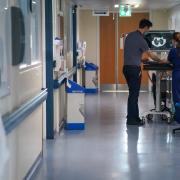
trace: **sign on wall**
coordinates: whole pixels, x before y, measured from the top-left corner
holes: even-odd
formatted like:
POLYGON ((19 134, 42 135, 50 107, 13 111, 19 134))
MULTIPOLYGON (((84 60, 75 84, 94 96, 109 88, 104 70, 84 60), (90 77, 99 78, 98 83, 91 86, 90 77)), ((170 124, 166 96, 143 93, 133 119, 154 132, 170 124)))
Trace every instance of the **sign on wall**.
POLYGON ((120 17, 130 17, 131 15, 132 10, 130 5, 120 5, 119 14, 120 17))

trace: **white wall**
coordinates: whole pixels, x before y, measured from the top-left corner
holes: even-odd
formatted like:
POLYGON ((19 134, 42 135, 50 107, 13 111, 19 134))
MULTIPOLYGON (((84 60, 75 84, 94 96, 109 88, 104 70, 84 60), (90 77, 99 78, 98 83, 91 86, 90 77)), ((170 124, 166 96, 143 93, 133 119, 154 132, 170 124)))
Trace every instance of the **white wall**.
POLYGON ((73 39, 72 31, 73 27, 72 29, 72 8, 73 4, 71 0, 64 0, 64 8, 63 6, 64 10, 63 9, 64 17, 64 43, 65 53, 66 65, 68 69, 71 69, 73 66, 73 50, 72 37, 73 39))
POLYGON ((98 17, 92 16, 92 10, 79 10, 78 21, 78 37, 80 41, 86 41, 87 43, 86 59, 91 62, 95 63, 96 64, 98 63, 99 49, 99 24, 98 17))
MULTIPOLYGON (((72 68, 73 64, 72 53, 72 24, 71 20, 72 16, 72 9, 71 11, 72 4, 70 0, 63 0, 62 3, 62 9, 59 9, 58 5, 58 1, 60 0, 54 0, 53 3, 54 8, 53 6, 54 11, 53 12, 54 20, 53 29, 54 27, 53 33, 53 37, 55 37, 60 36, 59 31, 61 25, 62 27, 62 22, 60 22, 59 15, 61 15, 64 20, 63 26, 64 28, 64 58, 66 65, 64 66, 68 68, 68 70, 72 68)), ((63 85, 58 89, 54 90, 54 130, 55 132, 59 132, 59 126, 62 122, 66 115, 65 111, 66 107, 66 102, 65 85, 63 85)), ((63 72, 58 70, 58 68, 56 68, 54 72, 54 78, 59 78, 63 72)))
POLYGON ((167 10, 162 9, 164 10, 159 9, 161 10, 150 10, 150 20, 152 21, 153 25, 152 29, 155 30, 167 30, 168 28, 168 23, 169 11, 167 10))
MULTIPOLYGON (((93 16, 92 15, 92 10, 86 10, 80 9, 78 10, 77 25, 77 40, 80 41, 85 41, 87 42, 86 57, 86 61, 91 62, 95 64, 99 67, 100 63, 100 52, 99 31, 100 30, 99 23, 99 17, 93 16)), ((100 69, 98 72, 98 87, 100 84, 100 69)), ((91 81, 91 79, 88 79, 88 81, 91 81)), ((81 77, 78 78, 81 79, 81 77)))
POLYGON ((22 180, 25 176, 35 161, 37 157, 42 150, 42 106, 41 106, 33 112, 30 116, 26 118, 24 123, 20 124, 12 133, 8 135, 8 146, 10 154, 10 155, 4 176, 3 180, 22 180))
MULTIPOLYGON (((38 156, 42 151, 42 140, 43 110, 42 106, 40 106, 28 117, 26 117, 26 120, 15 129, 7 136, 8 146, 10 153, 10 157, 8 163, 6 167, 6 171, 4 175, 4 180, 22 180, 25 176, 30 168, 33 164, 38 156)), ((41 88, 43 87, 43 81, 42 60, 43 62, 42 54, 42 50, 40 48, 40 53, 38 59, 39 62, 33 65, 26 66, 25 68, 20 68, 20 65, 12 66, 11 49, 10 39, 7 38, 4 46, 8 43, 8 47, 4 53, 8 53, 8 72, 10 88, 10 93, 6 96, 0 99, 0 114, 4 115, 12 112, 26 102, 41 92, 41 88)), ((6 23, 11 21, 7 15, 5 22, 0 18, 1 27, 6 27, 6 23)), ((11 37, 11 32, 6 32, 0 31, 0 36, 11 37)), ((18 1, 8 1, 12 4, 7 4, 7 9, 12 5, 16 5, 18 1)), ((41 38, 37 41, 41 43, 41 38)), ((5 3, 9 0, 3 0, 5 3)), ((0 5, 4 5, 1 2, 0 5)), ((2 6, 1 9, 5 9, 2 6)), ((30 43, 29 41, 25 43, 30 43)))
POLYGON ((169 28, 172 29, 173 29, 180 32, 180 5, 175 7, 174 7, 170 9, 169 14, 169 28))

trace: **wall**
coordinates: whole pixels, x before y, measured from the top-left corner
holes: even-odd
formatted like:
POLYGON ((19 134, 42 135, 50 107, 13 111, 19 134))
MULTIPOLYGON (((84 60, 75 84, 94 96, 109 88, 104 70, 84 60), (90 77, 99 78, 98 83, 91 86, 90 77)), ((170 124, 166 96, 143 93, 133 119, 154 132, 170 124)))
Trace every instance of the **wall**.
MULTIPOLYGON (((22 180, 39 155, 42 151, 42 139, 43 109, 41 105, 28 117, 26 117, 25 121, 21 124, 15 129, 7 136, 8 146, 10 154, 9 160, 6 167, 6 171, 3 179, 8 180, 22 180)), ((27 102, 36 95, 40 93, 43 86, 43 82, 42 63, 43 59, 42 56, 41 41, 42 39, 36 30, 36 34, 32 34, 32 39, 38 35, 39 35, 37 40, 39 45, 39 53, 37 59, 33 62, 29 64, 20 65, 12 66, 11 43, 11 31, 3 32, 5 31, 0 31, 0 36, 4 37, 8 37, 3 43, 4 46, 8 47, 4 53, 7 54, 7 61, 9 81, 9 94, 8 94, 0 99, 0 114, 4 115, 12 112, 16 109, 20 107, 23 103, 27 102)), ((0 4, 0 8, 2 9, 4 14, 6 14, 11 6, 20 6, 19 3, 29 2, 24 0, 18 0, 14 1, 2 0, 0 4)), ((6 27, 7 23, 9 23, 9 31, 10 29, 10 16, 6 16, 5 20, 0 19, 1 28, 6 27)), ((32 57, 33 59, 32 49, 26 50, 25 57, 28 57, 30 61, 32 57), (27 53, 31 55, 32 56, 27 56, 27 53)), ((36 18, 41 19, 41 7, 39 8, 35 17, 36 18)), ((34 42, 26 41, 26 47, 31 47, 30 44, 34 42)), ((28 23, 32 25, 32 29, 27 30, 32 33, 31 30, 33 31, 33 24, 30 23, 34 20, 30 22, 25 21, 25 23, 28 23)), ((38 24, 40 27, 38 29, 41 33, 41 23, 39 20, 38 24)), ((28 19, 29 14, 24 15, 25 19, 28 19)), ((29 36, 31 35, 26 32, 26 35, 29 36)), ((26 62, 27 58, 24 58, 24 62, 26 62)))
POLYGON ((162 9, 164 10, 159 9, 161 10, 150 10, 150 20, 152 21, 153 25, 152 29, 155 30, 167 30, 168 28, 168 23, 169 11, 167 10, 162 9))
POLYGON ((168 17, 169 22, 168 20, 169 24, 169 28, 172 29, 173 29, 180 32, 180 5, 175 7, 174 7, 170 9, 169 14, 169 19, 168 17))
MULTIPOLYGON (((56 59, 57 61, 59 58, 62 62, 62 59, 65 61, 65 69, 59 70, 59 67, 54 69, 54 79, 56 79, 60 77, 62 73, 68 69, 69 70, 71 69, 73 65, 72 52, 72 5, 73 5, 70 0, 62 0, 61 3, 61 7, 60 9, 59 4, 60 0, 54 0, 53 3, 53 39, 55 39, 55 37, 61 37, 64 41, 64 58, 60 59, 59 52, 55 47, 55 44, 54 47, 54 60, 56 59), (62 30, 62 32, 59 31, 62 30)), ((54 130, 55 132, 59 132, 59 125, 61 125, 65 117, 66 102, 65 85, 64 83, 59 89, 54 90, 54 130)))
MULTIPOLYGON (((90 10, 85 10, 81 9, 79 10, 78 21, 78 38, 79 40, 83 40, 87 42, 87 46, 86 59, 88 59, 95 63, 96 64, 98 64, 99 58, 99 17, 92 16, 92 11, 90 10)), ((150 18, 153 23, 153 29, 156 30, 168 29, 168 23, 169 11, 167 10, 151 10, 150 13, 150 18)))
POLYGON ((66 63, 66 67, 69 69, 71 69, 73 66, 73 42, 72 44, 73 35, 72 28, 73 30, 72 25, 72 8, 73 4, 71 0, 64 0, 64 5, 63 9, 64 17, 64 47, 66 63))
MULTIPOLYGON (((154 26, 150 29, 155 30, 168 30, 169 28, 168 23, 170 22, 168 21, 169 15, 169 10, 163 9, 160 9, 156 10, 150 10, 150 20, 152 21, 153 25, 154 26)), ((149 91, 152 91, 152 84, 150 80, 149 81, 149 85, 148 87, 149 91)), ((148 72, 151 77, 153 72, 154 74, 154 71, 150 71, 148 72)))
POLYGON ((25 119, 24 123, 20 124, 11 134, 9 134, 7 138, 10 157, 7 164, 6 169, 3 180, 22 180, 25 176, 35 161, 42 150, 42 106, 41 106, 33 112, 30 116, 25 119))
POLYGON ((91 62, 95 63, 96 65, 98 62, 98 58, 99 48, 98 43, 99 45, 99 28, 98 17, 92 16, 92 11, 90 10, 79 10, 78 23, 78 39, 81 41, 86 41, 87 43, 86 59, 91 62))

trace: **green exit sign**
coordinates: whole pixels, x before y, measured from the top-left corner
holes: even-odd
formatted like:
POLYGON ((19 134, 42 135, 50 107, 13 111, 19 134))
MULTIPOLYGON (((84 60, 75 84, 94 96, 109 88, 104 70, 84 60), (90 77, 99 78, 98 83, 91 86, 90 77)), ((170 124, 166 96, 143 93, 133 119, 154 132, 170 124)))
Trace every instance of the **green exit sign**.
POLYGON ((130 17, 131 15, 132 9, 131 11, 131 6, 127 5, 122 5, 120 6, 119 15, 121 17, 130 17))

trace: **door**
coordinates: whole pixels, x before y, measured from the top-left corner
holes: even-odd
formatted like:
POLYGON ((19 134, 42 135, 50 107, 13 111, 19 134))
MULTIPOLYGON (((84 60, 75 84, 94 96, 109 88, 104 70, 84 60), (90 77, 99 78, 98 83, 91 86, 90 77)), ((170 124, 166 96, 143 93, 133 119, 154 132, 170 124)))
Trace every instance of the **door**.
POLYGON ((100 17, 100 81, 101 87, 104 86, 112 85, 116 84, 115 78, 116 80, 115 67, 115 41, 116 43, 115 34, 115 20, 113 20, 113 16, 111 13, 110 16, 100 17))
MULTIPOLYGON (((125 88, 126 90, 126 82, 123 74, 122 71, 124 59, 124 51, 122 47, 120 46, 121 42, 121 40, 120 40, 122 36, 128 34, 128 33, 138 29, 139 21, 144 18, 148 19, 149 17, 149 13, 133 13, 131 17, 118 17, 118 21, 112 14, 108 17, 100 17, 100 79, 101 89, 104 90, 117 90, 117 87, 119 87, 123 89, 125 88)), ((148 85, 148 79, 147 72, 143 72, 142 77, 142 85, 147 87, 148 85)))

